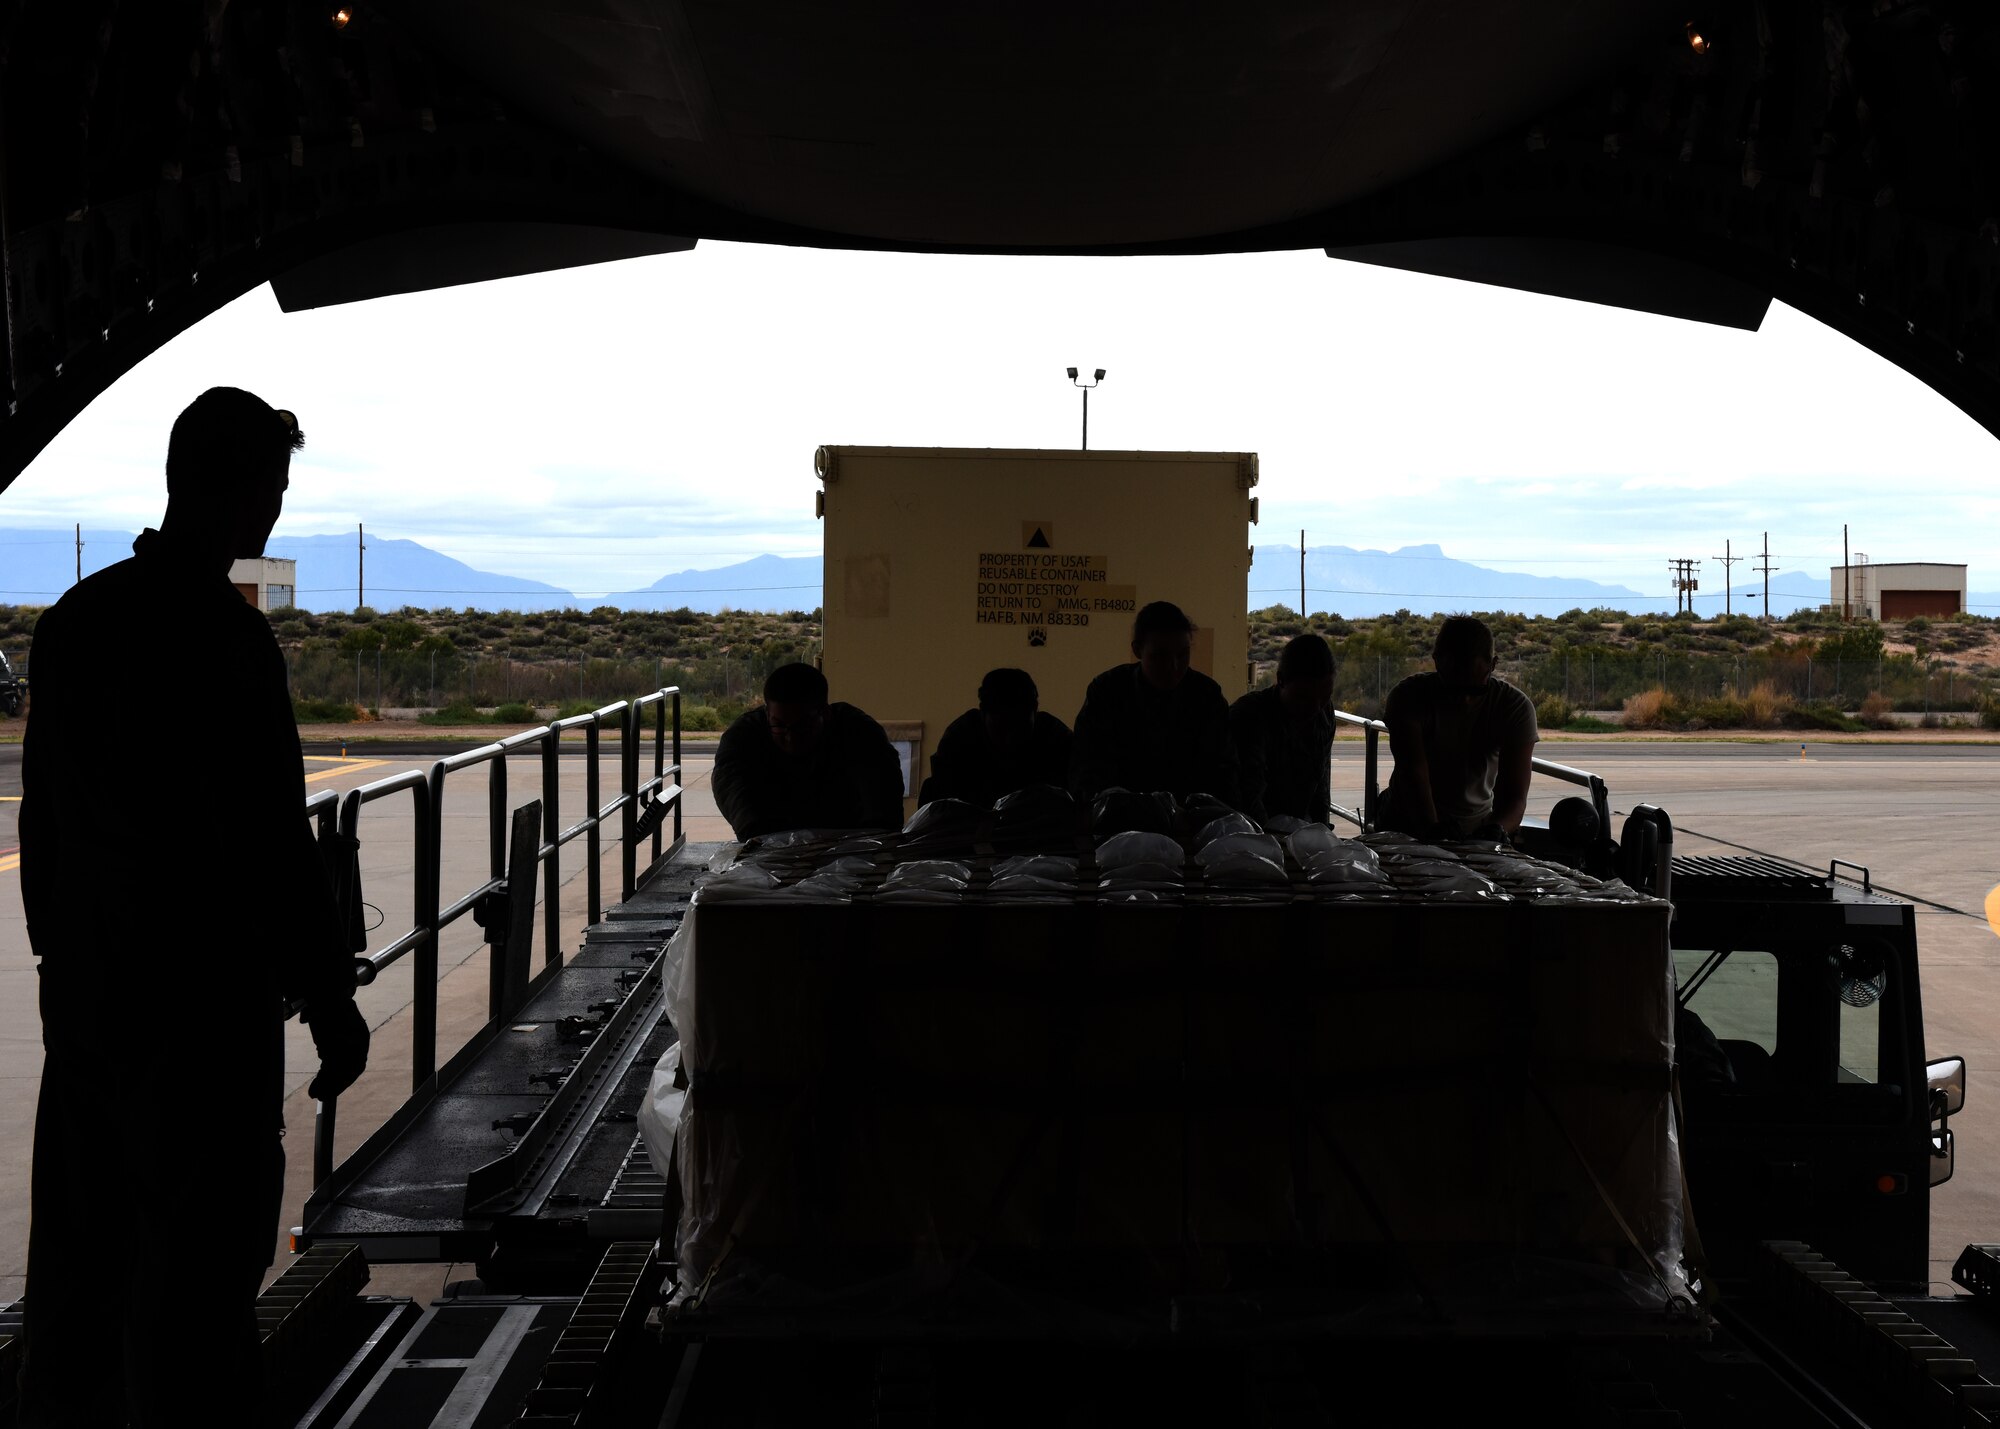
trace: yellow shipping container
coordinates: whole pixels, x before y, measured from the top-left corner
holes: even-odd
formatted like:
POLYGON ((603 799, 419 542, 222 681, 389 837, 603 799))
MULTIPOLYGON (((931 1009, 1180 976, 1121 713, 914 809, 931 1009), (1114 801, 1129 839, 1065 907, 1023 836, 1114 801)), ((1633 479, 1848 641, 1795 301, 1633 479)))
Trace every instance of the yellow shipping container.
POLYGON ((1192 665, 1217 680, 1232 700, 1248 687, 1247 581, 1259 459, 1255 454, 862 447, 827 446, 816 454, 825 527, 824 667, 834 699, 854 704, 884 723, 909 754, 909 795, 921 785, 930 750, 951 720, 975 705, 980 678, 991 668, 1025 668, 1037 681, 1043 710, 1072 722, 1091 677, 1129 659, 1132 617, 1147 602, 1170 599, 1198 624, 1192 665))

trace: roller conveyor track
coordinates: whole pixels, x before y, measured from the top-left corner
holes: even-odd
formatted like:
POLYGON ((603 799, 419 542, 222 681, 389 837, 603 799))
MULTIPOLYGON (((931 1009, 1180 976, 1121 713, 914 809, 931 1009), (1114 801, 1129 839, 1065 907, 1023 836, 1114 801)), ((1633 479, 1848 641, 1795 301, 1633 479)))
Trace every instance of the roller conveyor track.
POLYGON ((654 1063, 675 1040, 661 985, 661 954, 680 921, 708 848, 691 845, 639 892, 586 931, 582 948, 559 968, 544 974, 519 1013, 484 1031, 440 1072, 436 1091, 410 1101, 308 1200, 301 1244, 332 1240, 361 1244, 371 1261, 492 1260, 497 1247, 505 1263, 541 1283, 587 1272, 609 1240, 658 1234, 662 1181, 653 1174, 634 1121, 654 1063))

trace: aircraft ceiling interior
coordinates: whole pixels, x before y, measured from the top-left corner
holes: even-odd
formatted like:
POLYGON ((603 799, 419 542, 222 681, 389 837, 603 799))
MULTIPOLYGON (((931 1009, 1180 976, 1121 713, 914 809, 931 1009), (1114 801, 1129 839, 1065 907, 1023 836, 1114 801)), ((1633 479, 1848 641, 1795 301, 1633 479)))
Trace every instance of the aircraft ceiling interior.
POLYGON ((2000 10, 1988 0, 1513 0, 1326 0, 1233 6, 747 5, 672 0, 17 0, 0 12, 0 232, 5 298, 0 487, 124 370, 222 304, 268 280, 288 310, 689 247, 702 239, 912 251, 1103 255, 1323 248, 1329 255, 1753 328, 1776 297, 1891 358, 2000 433, 2000 346, 1994 321, 2000 226, 2000 10))

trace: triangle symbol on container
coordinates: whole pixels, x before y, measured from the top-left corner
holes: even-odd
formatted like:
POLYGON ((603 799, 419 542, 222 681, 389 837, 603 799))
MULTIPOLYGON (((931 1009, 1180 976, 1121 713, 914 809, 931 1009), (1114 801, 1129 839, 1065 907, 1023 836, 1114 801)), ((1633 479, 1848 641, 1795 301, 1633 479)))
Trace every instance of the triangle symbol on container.
POLYGON ((1028 549, 1047 549, 1050 544, 1044 529, 1038 525, 1026 544, 1028 549))

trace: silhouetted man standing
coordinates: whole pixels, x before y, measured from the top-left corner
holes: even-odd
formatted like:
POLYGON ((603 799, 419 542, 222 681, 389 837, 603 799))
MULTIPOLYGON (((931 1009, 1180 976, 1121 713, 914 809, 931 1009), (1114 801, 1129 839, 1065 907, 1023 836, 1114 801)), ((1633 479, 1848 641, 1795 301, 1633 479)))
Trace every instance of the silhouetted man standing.
POLYGON ((1391 689, 1384 711, 1395 766, 1376 821, 1381 827, 1426 837, 1510 840, 1523 819, 1532 772, 1533 748, 1539 737, 1534 705, 1521 690, 1496 677, 1492 631, 1476 617, 1454 614, 1441 623, 1433 648, 1434 671, 1409 676, 1391 689))
POLYGON ((1228 729, 1228 703, 1217 681, 1190 668, 1195 624, 1176 604, 1160 600, 1141 608, 1135 620, 1131 644, 1134 663, 1116 666, 1091 680, 1074 726, 1071 785, 1077 797, 1088 800, 1106 788, 1119 787, 1142 793, 1165 791, 1181 796, 1206 792, 1234 806, 1238 798, 1237 771, 1228 729))
POLYGON ((1258 820, 1279 814, 1325 824, 1330 818, 1331 753, 1335 731, 1332 700, 1335 669, 1331 651, 1323 637, 1308 632, 1292 639, 1280 654, 1274 686, 1241 696, 1230 708, 1230 728, 1238 759, 1243 812, 1258 820))
POLYGON ((227 579, 233 559, 260 556, 282 506, 291 453, 304 443, 295 418, 236 388, 206 391, 175 422, 168 445, 166 518, 135 541, 133 557, 85 579, 40 618, 34 636, 34 700, 24 748, 21 869, 29 935, 39 966, 45 1054, 35 1135, 21 1423, 39 1425, 257 1423, 262 1384, 253 1302, 272 1258, 282 1190, 282 1016, 287 1000, 301 999, 321 1061, 312 1096, 344 1090, 364 1069, 369 1031, 354 1003, 354 966, 305 817, 303 767, 282 659, 266 620, 227 579), (156 790, 135 788, 128 758, 133 700, 198 700, 214 743, 185 779, 156 790), (149 817, 133 820, 135 798, 162 797, 149 817))
POLYGON ((738 839, 793 829, 894 828, 901 826, 904 782, 898 755, 881 726, 864 712, 846 703, 829 703, 826 677, 814 667, 796 662, 778 668, 765 680, 764 702, 735 720, 719 741, 710 779, 717 804, 738 839))

